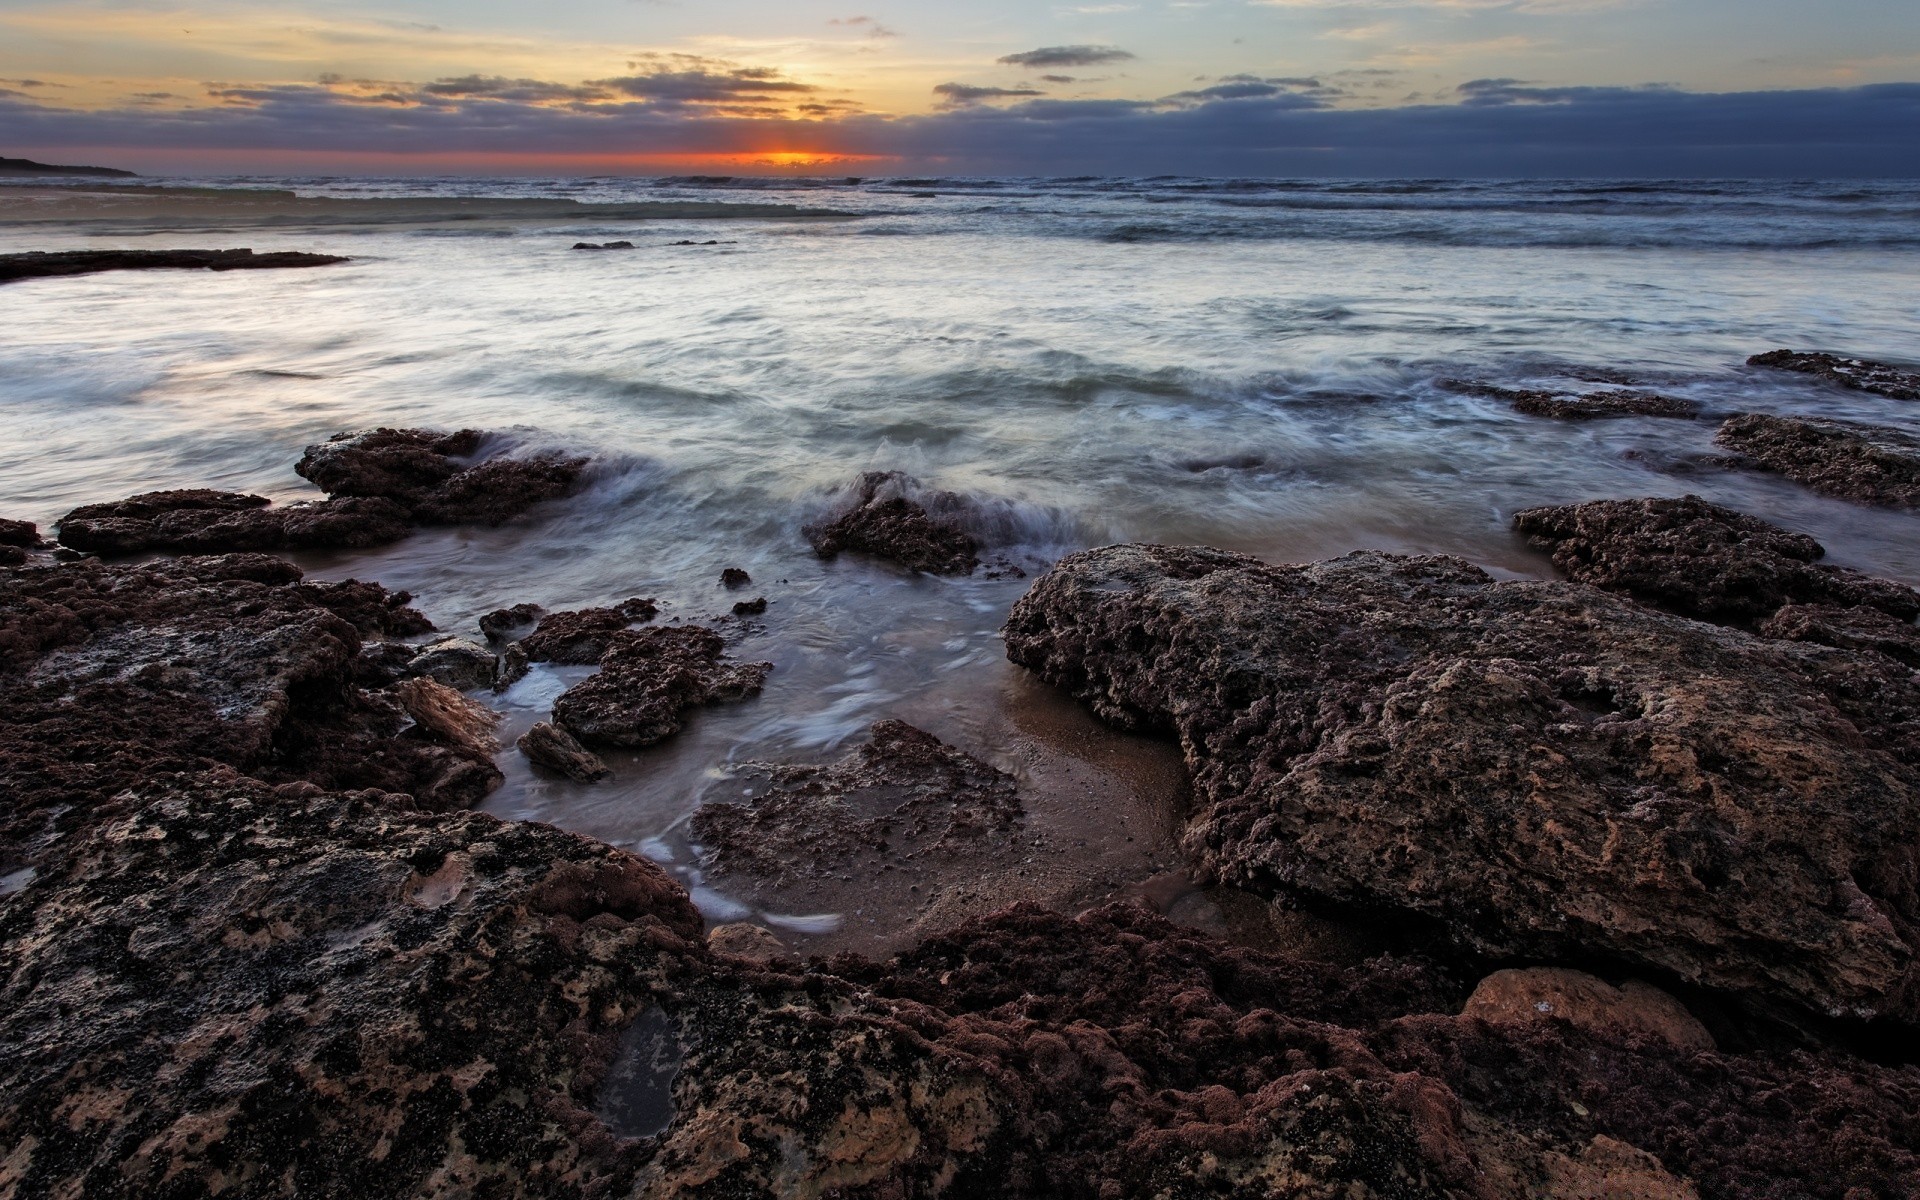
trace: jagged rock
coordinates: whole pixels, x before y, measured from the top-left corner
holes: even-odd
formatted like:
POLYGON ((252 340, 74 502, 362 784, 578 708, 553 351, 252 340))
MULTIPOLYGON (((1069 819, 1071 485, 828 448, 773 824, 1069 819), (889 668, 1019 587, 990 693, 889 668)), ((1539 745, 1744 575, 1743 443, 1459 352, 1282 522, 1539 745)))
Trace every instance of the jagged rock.
POLYGON ((500 780, 491 760, 423 734, 401 736, 408 719, 394 700, 361 688, 361 628, 378 623, 407 626, 420 615, 404 606, 405 597, 365 583, 309 583, 288 563, 261 554, 169 559, 135 566, 112 566, 97 560, 0 570, 0 796, 0 865, 36 858, 94 818, 113 795, 152 772, 223 764, 275 781, 309 780, 336 788, 369 786, 412 795, 423 809, 472 804, 500 780))
POLYGON ((1735 994, 1758 1006, 1783 1001, 1834 1016, 1920 1021, 1920 867, 1910 850, 1920 832, 1920 761, 1909 756, 1920 721, 1920 679, 1886 658, 1760 638, 1655 612, 1591 588, 1557 582, 1497 582, 1460 559, 1361 553, 1307 566, 1272 567, 1244 556, 1203 549, 1119 545, 1068 557, 1017 603, 1004 630, 1010 658, 1078 696, 1110 723, 1178 733, 1197 793, 1185 844, 1206 870, 1234 886, 1417 914, 1475 952, 1537 959, 1606 957, 1735 994))
POLYGON ((729 567, 723 570, 721 577, 722 586, 729 590, 734 590, 751 585, 752 579, 749 573, 742 569, 729 567))
POLYGON ((1613 590, 1684 615, 1733 624, 1760 621, 1788 603, 1871 607, 1908 620, 1920 615, 1920 594, 1908 587, 1843 568, 1816 564, 1826 551, 1816 540, 1690 496, 1590 502, 1571 506, 1529 509, 1515 514, 1514 526, 1536 546, 1550 551, 1555 565, 1575 581, 1613 590))
POLYGON ((154 552, 209 553, 325 548, 368 548, 403 539, 410 529, 405 511, 387 500, 354 498, 298 503, 271 509, 264 497, 199 489, 141 494, 119 502, 82 506, 65 515, 58 523, 60 544, 85 552, 114 556, 154 552))
POLYGON ((676 733, 683 725, 685 711, 693 707, 741 700, 759 693, 772 664, 734 662, 725 656, 723 639, 711 630, 696 625, 618 632, 600 661, 600 672, 566 691, 554 704, 553 721, 587 744, 635 748, 650 745, 676 733))
POLYGON ((1741 455, 1747 465, 1780 474, 1823 494, 1866 504, 1910 508, 1920 507, 1920 439, 1890 428, 1847 421, 1743 414, 1729 418, 1716 434, 1716 443, 1741 455))
POLYGON ((586 749, 566 731, 551 723, 543 721, 537 723, 517 740, 516 745, 530 762, 581 783, 594 782, 609 776, 612 772, 601 759, 586 749))
POLYGON ((510 688, 529 674, 530 662, 525 652, 518 643, 509 643, 498 658, 493 688, 495 692, 501 692, 510 688))
POLYGON ((517 643, 530 662, 549 662, 572 665, 591 665, 599 662, 621 632, 653 619, 659 610, 651 599, 632 598, 613 608, 599 608, 553 613, 542 618, 534 632, 517 643))
POLYGON ((1873 650, 1920 671, 1920 630, 1911 619, 1899 619, 1875 608, 1804 604, 1781 607, 1759 630, 1766 637, 1815 643, 1850 650, 1873 650))
POLYGON ((403 710, 414 723, 438 739, 467 751, 477 757, 489 757, 499 749, 499 743, 492 731, 500 715, 456 690, 426 677, 403 680, 392 688, 403 710))
POLYGON ((1482 383, 1442 380, 1440 385, 1452 391, 1502 401, 1523 414, 1566 420, 1589 420, 1633 416, 1685 419, 1697 418, 1702 410, 1698 404, 1689 400, 1636 390, 1614 389, 1581 394, 1575 394, 1545 389, 1515 389, 1482 383))
POLYGON ((478 626, 489 641, 508 641, 519 631, 533 627, 547 613, 540 606, 529 603, 523 603, 490 612, 479 618, 478 626))
POLYGON ((400 505, 414 522, 429 525, 484 523, 497 525, 540 502, 569 495, 576 487, 587 460, 549 455, 524 459, 498 457, 474 463, 468 461, 481 450, 487 435, 475 430, 441 433, 427 430, 382 428, 342 435, 308 449, 294 469, 330 495, 380 498, 400 505))
POLYGON ((1920 374, 1873 361, 1821 353, 1796 352, 1782 349, 1749 357, 1748 365, 1814 375, 1841 386, 1903 400, 1920 400, 1920 374))
POLYGON ((117 814, 0 904, 0 1172, 19 1195, 80 1195, 102 1184, 144 1195, 352 1196, 369 1200, 459 1193, 501 1198, 814 1196, 1033 1200, 1264 1200, 1274 1196, 1524 1199, 1696 1185, 1706 1197, 1898 1195, 1920 1186, 1920 1068, 1879 1066, 1829 1051, 1719 1055, 1562 1023, 1504 1025, 1454 1016, 1465 990, 1429 964, 1385 957, 1347 970, 1283 959, 1201 938, 1138 909, 1111 905, 1075 919, 1026 907, 962 927, 882 964, 843 956, 802 971, 711 951, 687 896, 650 862, 551 827, 472 814, 416 815, 381 793, 338 795, 207 774, 147 781, 117 814))
POLYGON ((735 616, 746 616, 763 615, 768 610, 768 602, 765 597, 758 597, 750 601, 736 602, 732 607, 732 611, 735 616))
POLYGON ((497 677, 497 660, 495 654, 486 648, 463 638, 448 637, 419 648, 407 665, 406 675, 427 678, 459 691, 471 691, 493 687, 497 677))
POLYGON ((851 487, 851 506, 830 520, 804 526, 803 533, 818 556, 830 559, 847 550, 893 561, 908 568, 944 575, 970 575, 978 566, 981 543, 956 522, 955 515, 964 509, 964 500, 950 492, 918 493, 917 482, 900 472, 867 472, 851 487))
POLYGON ((708 854, 702 864, 716 875, 745 874, 770 882, 838 874, 875 851, 899 862, 975 852, 1016 826, 1023 809, 1012 777, 904 722, 884 719, 872 726, 869 743, 841 762, 825 766, 743 763, 733 770, 730 780, 751 781, 746 802, 706 803, 693 815, 691 831, 708 854))
POLYGON ((1504 969, 1480 981, 1461 1014, 1500 1025, 1558 1019, 1583 1029, 1655 1037, 1683 1051, 1716 1050, 1716 1043, 1706 1028, 1673 996, 1640 980, 1627 980, 1617 987, 1586 973, 1558 968, 1504 969))
POLYGON ((218 271, 317 267, 350 261, 347 257, 300 252, 274 252, 256 255, 251 249, 189 250, 123 250, 36 252, 0 255, 0 284, 25 279, 69 276, 118 270, 171 269, 196 269, 218 271))

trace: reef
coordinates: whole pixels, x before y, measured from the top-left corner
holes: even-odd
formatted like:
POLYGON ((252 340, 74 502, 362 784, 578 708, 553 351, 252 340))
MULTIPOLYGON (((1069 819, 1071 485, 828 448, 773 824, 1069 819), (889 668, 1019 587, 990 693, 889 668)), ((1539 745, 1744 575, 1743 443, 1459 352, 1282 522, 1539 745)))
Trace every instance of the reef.
POLYGON ((300 252, 275 252, 256 255, 251 249, 177 250, 153 251, 125 250, 37 252, 0 255, 0 284, 28 279, 58 277, 122 270, 180 269, 221 271, 318 267, 350 261, 348 257, 300 252))
POLYGON ((1780 474, 1824 495, 1870 505, 1920 509, 1920 439, 1890 428, 1848 421, 1742 414, 1729 418, 1715 435, 1717 443, 1741 456, 1741 464, 1780 474))
POLYGON ((1910 849, 1920 832, 1920 678, 1882 654, 1770 639, 1653 611, 1596 589, 1562 582, 1498 582, 1460 559, 1361 552, 1328 562, 1280 567, 1216 550, 1128 545, 1068 557, 1017 603, 1004 630, 1009 656, 1121 727, 1178 735, 1197 795, 1184 844, 1211 876, 1246 889, 1423 921, 1462 950, 1496 958, 1611 962, 1720 992, 1753 1008, 1910 1026, 1920 1020, 1920 869, 1910 849))
POLYGON ((1816 352, 1798 352, 1782 349, 1749 357, 1748 365, 1816 376, 1839 386, 1902 400, 1920 400, 1920 373, 1869 360, 1816 352))

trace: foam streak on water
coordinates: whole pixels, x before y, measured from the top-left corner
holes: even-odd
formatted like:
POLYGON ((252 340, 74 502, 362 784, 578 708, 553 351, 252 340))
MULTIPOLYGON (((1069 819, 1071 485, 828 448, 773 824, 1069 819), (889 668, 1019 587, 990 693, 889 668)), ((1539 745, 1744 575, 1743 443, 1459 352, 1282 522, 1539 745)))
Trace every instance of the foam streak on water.
MULTIPOLYGON (((1010 686, 993 634, 1024 582, 917 578, 853 560, 817 563, 798 534, 856 471, 893 468, 982 500, 980 532, 1030 569, 1071 548, 1122 539, 1212 543, 1289 561, 1365 547, 1462 554, 1503 573, 1547 574, 1548 566, 1507 531, 1509 514, 1527 505, 1691 490, 1819 536, 1837 561, 1920 583, 1916 518, 1823 500, 1779 479, 1719 472, 1677 478, 1649 465, 1710 449, 1714 421, 1549 422, 1437 386, 1448 376, 1523 384, 1609 367, 1710 410, 1824 413, 1920 430, 1920 408, 1741 366, 1747 355, 1782 345, 1920 362, 1920 196, 1909 183, 1292 183, 1190 180, 606 181, 247 180, 328 195, 452 194, 801 203, 863 214, 858 221, 674 222, 89 233, 0 228, 0 250, 221 244, 353 254, 347 266, 298 272, 111 274, 0 287, 0 516, 50 521, 71 506, 158 488, 212 486, 293 498, 312 493, 289 469, 306 443, 371 423, 505 429, 514 445, 585 449, 600 461, 586 495, 500 529, 433 531, 368 555, 303 560, 312 570, 406 587, 450 631, 496 606, 529 599, 553 608, 657 595, 671 619, 714 617, 739 599, 716 586, 722 566, 746 567, 773 608, 739 653, 777 663, 762 701, 707 713, 667 746, 617 763, 622 782, 589 789, 534 777, 509 753, 510 784, 492 805, 690 860, 678 830, 721 764, 746 758, 833 756, 875 717, 913 713, 951 735, 1010 686), (632 252, 574 253, 575 240, 633 240, 632 252)), ((565 678, 543 671, 510 696, 510 724, 536 720, 565 678)))

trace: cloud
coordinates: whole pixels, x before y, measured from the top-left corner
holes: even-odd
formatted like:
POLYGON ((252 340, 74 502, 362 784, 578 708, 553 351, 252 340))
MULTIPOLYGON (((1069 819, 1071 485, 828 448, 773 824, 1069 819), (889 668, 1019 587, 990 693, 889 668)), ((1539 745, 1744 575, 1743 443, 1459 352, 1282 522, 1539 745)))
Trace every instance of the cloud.
POLYGON ((894 38, 900 36, 896 31, 883 25, 874 18, 862 15, 846 18, 829 19, 828 24, 832 26, 853 27, 866 27, 869 37, 877 39, 894 38))
POLYGON ((659 106, 764 106, 779 99, 812 96, 820 90, 817 86, 784 78, 781 72, 771 68, 745 67, 723 60, 683 54, 641 56, 629 65, 640 70, 636 74, 586 82, 589 87, 606 89, 659 106))
POLYGON ((1704 94, 1649 87, 1543 88, 1513 80, 1474 80, 1450 94, 1456 102, 1362 109, 1331 107, 1304 87, 1260 80, 1269 93, 1133 100, 1061 100, 1029 95, 988 96, 1017 104, 964 103, 919 116, 887 117, 835 109, 832 98, 772 92, 781 105, 758 104, 733 87, 792 82, 709 70, 728 100, 693 105, 619 93, 609 102, 524 103, 490 95, 434 96, 417 86, 391 94, 420 99, 394 104, 349 84, 220 86, 212 104, 82 109, 0 95, 0 124, 18 149, 82 154, 117 148, 242 153, 335 151, 344 155, 531 154, 596 156, 736 153, 761 158, 773 147, 892 158, 904 169, 952 174, 1183 174, 1236 176, 1593 177, 1911 177, 1920 171, 1920 84, 1704 94), (824 112, 802 114, 784 101, 818 104, 824 112))
POLYGON ((612 94, 604 86, 586 85, 573 86, 528 79, 509 79, 497 76, 468 76, 438 80, 419 89, 427 96, 486 99, 517 103, 544 103, 560 101, 595 101, 609 99, 612 94))
POLYGON ((988 100, 1005 98, 1038 97, 1046 94, 1041 90, 1030 88, 1012 88, 970 85, 950 82, 935 86, 932 92, 941 97, 939 108, 952 109, 976 105, 988 100))
POLYGON ((1135 59, 1135 55, 1118 47, 1086 45, 1072 45, 1043 48, 1004 56, 997 60, 1001 64, 1048 68, 1061 67, 1083 67, 1135 59))

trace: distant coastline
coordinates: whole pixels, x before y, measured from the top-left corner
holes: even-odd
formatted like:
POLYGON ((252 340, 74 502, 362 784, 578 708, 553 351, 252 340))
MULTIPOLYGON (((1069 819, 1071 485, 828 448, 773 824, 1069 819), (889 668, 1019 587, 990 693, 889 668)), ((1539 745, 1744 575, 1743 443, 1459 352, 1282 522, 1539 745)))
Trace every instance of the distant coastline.
POLYGON ((92 166, 46 164, 23 158, 0 157, 0 176, 69 176, 121 178, 136 178, 136 173, 120 169, 92 166))

